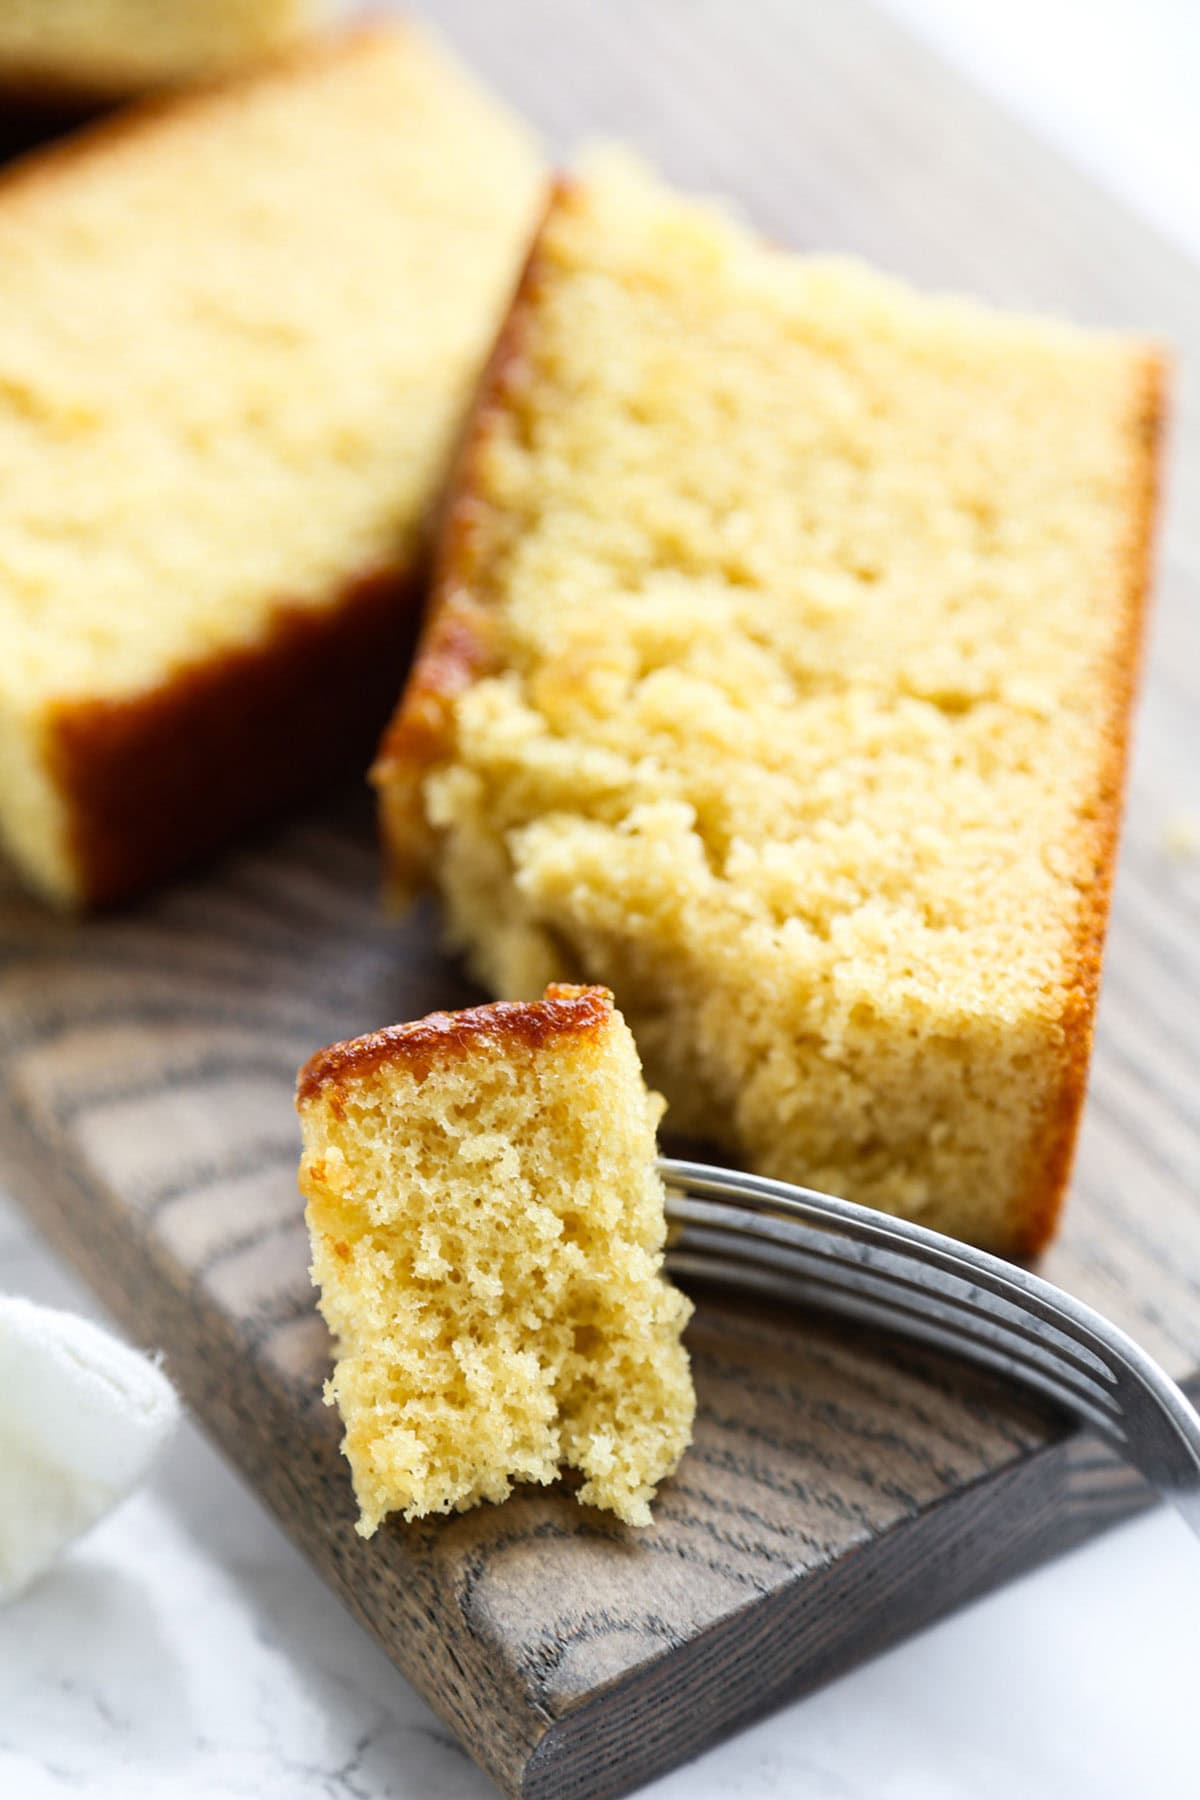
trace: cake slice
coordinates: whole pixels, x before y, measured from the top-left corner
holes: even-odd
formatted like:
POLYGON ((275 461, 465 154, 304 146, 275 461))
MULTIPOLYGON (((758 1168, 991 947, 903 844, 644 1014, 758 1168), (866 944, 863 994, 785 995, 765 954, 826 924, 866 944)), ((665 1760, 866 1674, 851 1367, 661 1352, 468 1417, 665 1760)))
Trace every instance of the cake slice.
POLYGON ((119 119, 19 167, 0 181, 0 808, 0 836, 31 882, 61 905, 108 901, 133 892, 341 768, 366 762, 400 680, 413 625, 423 522, 514 281, 544 189, 538 156, 524 130, 419 34, 379 26, 245 80, 119 119))
POLYGON ((675 1125, 720 1139, 755 1169, 903 1214, 1003 1252, 1035 1252, 1050 1235, 1065 1187, 1085 1084, 1147 578, 1162 370, 1151 345, 924 295, 857 264, 775 251, 710 209, 677 198, 636 166, 609 158, 559 189, 480 395, 447 510, 425 640, 375 771, 396 890, 437 882, 453 935, 493 993, 520 997, 551 979, 601 980, 614 989, 675 1125))
POLYGON ((328 24, 342 9, 339 0, 5 0, 0 9, 0 93, 27 102, 96 105, 231 72, 282 52, 328 24))
POLYGON ((336 1341, 336 1365, 326 1396, 339 1407, 365 1537, 393 1511, 408 1519, 506 1498, 515 1480, 552 1483, 566 1464, 584 1477, 577 1498, 645 1526, 656 1487, 676 1466, 689 1440, 695 1400, 681 1335, 691 1304, 663 1278, 664 1192, 655 1167, 655 1128, 663 1103, 645 1087, 632 1037, 603 988, 549 988, 543 1000, 432 1015, 320 1051, 300 1073, 297 1102, 305 1145, 300 1171, 322 1309, 336 1341))

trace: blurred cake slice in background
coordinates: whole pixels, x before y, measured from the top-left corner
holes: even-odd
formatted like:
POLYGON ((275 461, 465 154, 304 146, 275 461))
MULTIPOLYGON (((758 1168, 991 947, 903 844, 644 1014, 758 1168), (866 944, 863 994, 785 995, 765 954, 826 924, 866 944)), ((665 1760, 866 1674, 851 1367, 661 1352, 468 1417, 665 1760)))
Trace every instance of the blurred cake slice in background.
POLYGON ((110 104, 149 92, 234 73, 296 46, 333 23, 346 10, 341 0, 4 0, 0 8, 0 97, 32 105, 89 107, 110 104))
POLYGON ((544 191, 539 156, 525 129, 419 33, 380 26, 286 61, 269 72, 102 125, 19 166, 0 182, 0 760, 0 838, 29 881, 55 902, 76 907, 129 895, 350 766, 363 767, 402 678, 419 586, 424 529, 468 400, 510 295, 544 191))
POLYGON ((454 938, 493 993, 520 998, 552 979, 601 981, 614 990, 676 1127, 719 1139, 754 1169, 895 1211, 1001 1251, 1032 1253, 1051 1233, 1067 1180, 1089 1055, 1148 574, 1163 370, 1153 345, 922 294, 856 263, 783 254, 709 208, 680 199, 627 160, 607 158, 560 188, 483 388, 450 496, 425 641, 377 766, 384 834, 398 891, 436 882, 454 938))
POLYGON ((650 1523, 650 1501, 689 1443, 694 1404, 688 1358, 680 1339, 691 1305, 662 1275, 665 1194, 654 1163, 661 1101, 645 1089, 632 1036, 603 989, 558 987, 537 1001, 437 1014, 323 1050, 300 1073, 297 1102, 305 1141, 301 1170, 321 1309, 335 1336, 337 1361, 327 1396, 340 1408, 364 1536, 392 1511, 411 1518, 506 1498, 514 1481, 551 1483, 566 1464, 583 1474, 578 1500, 608 1509, 633 1526, 650 1523))

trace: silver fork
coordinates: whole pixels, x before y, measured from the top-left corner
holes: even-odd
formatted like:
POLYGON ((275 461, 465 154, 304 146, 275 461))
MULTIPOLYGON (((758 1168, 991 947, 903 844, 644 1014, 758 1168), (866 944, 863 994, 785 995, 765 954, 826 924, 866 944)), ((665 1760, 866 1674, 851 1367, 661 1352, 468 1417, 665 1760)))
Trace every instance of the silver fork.
POLYGON ((774 1297, 808 1304, 897 1332, 985 1365, 1044 1395, 1113 1444, 1200 1536, 1200 1417, 1177 1384, 1124 1332, 1087 1306, 1029 1271, 929 1230, 838 1198, 742 1172, 662 1158, 658 1166, 667 1188, 667 1266, 672 1274, 731 1283, 774 1297))

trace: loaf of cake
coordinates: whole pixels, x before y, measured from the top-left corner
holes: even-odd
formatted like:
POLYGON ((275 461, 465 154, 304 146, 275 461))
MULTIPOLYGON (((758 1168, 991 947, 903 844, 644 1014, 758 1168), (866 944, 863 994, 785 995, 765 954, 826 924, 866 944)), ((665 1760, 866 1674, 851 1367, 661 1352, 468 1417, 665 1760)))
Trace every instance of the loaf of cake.
POLYGON ((1150 344, 997 313, 963 300, 926 296, 851 261, 792 257, 611 155, 559 188, 478 400, 447 509, 424 644, 375 768, 396 891, 437 882, 454 939, 494 994, 521 997, 551 979, 600 980, 613 988, 676 1125, 719 1139, 756 1170, 888 1209, 1004 1252, 1033 1253, 1050 1235, 1063 1194, 1085 1085, 1147 579, 1162 371, 1150 344))
POLYGON ((514 1481, 551 1483, 566 1465, 583 1475, 578 1501, 609 1509, 630 1525, 646 1525, 656 1486, 674 1469, 690 1438, 694 1399, 681 1333, 691 1306, 663 1277, 664 1193, 655 1165, 655 1130, 662 1102, 647 1092, 630 1032, 602 988, 551 987, 542 1000, 443 1013, 325 1049, 300 1072, 297 1103, 305 1142, 300 1172, 322 1311, 335 1337, 336 1366, 326 1394, 339 1408, 365 1537, 391 1512, 411 1518, 505 1499, 514 1481))
POLYGON ((131 893, 350 763, 364 769, 402 678, 413 625, 424 522, 545 196, 539 158, 525 131, 420 35, 378 26, 239 82, 113 121, 19 166, 0 182, 0 837, 32 883, 62 905, 104 902, 131 893))
POLYGON ((0 8, 0 93, 27 101, 95 105, 226 74, 278 54, 330 23, 341 9, 340 0, 4 0, 0 8))

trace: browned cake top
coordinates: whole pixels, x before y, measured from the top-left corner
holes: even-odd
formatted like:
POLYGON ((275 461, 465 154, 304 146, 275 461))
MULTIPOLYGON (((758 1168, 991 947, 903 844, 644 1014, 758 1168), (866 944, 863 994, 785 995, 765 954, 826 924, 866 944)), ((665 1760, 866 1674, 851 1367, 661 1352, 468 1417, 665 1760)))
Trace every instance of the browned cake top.
POLYGON ((530 1002, 499 1002, 454 1012, 436 1012, 414 1022, 389 1027, 320 1049, 303 1067, 298 1076, 297 1099, 302 1105, 325 1089, 368 1074, 386 1063, 404 1064, 422 1080, 436 1062, 463 1055, 487 1041, 498 1048, 519 1045, 538 1051, 557 1038, 582 1035, 602 1029, 612 1019, 613 997, 607 989, 596 986, 581 987, 558 984, 548 987, 542 1000, 530 1002))

